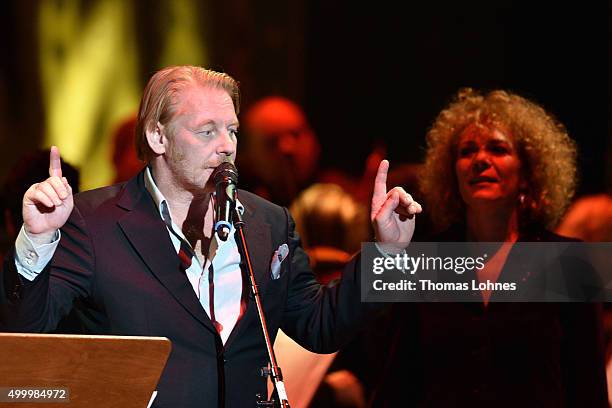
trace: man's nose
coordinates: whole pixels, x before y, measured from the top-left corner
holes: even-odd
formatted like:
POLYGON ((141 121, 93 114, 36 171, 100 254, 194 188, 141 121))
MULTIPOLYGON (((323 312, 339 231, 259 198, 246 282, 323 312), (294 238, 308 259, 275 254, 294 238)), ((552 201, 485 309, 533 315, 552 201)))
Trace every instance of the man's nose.
POLYGON ((217 153, 223 155, 229 156, 233 155, 236 151, 236 142, 229 131, 224 131, 220 136, 220 140, 217 149, 217 153))

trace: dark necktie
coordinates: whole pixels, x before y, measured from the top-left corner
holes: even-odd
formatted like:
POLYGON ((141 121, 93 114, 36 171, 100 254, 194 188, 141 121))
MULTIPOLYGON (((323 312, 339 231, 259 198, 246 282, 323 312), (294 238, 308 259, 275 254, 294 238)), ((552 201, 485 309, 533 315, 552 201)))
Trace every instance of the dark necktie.
POLYGON ((211 262, 209 269, 208 281, 209 285, 209 302, 210 318, 214 326, 217 330, 220 335, 224 327, 221 323, 217 321, 215 316, 214 297, 214 268, 211 262))
MULTIPOLYGON (((169 230, 180 242, 180 246, 178 254, 182 271, 186 271, 191 265, 194 252, 190 244, 184 239, 174 230, 169 212, 168 207, 166 202, 162 202, 162 217, 169 230)), ((214 269, 211 262, 209 269, 209 301, 210 317, 211 321, 218 332, 220 334, 223 329, 222 324, 217 321, 215 317, 214 304, 214 269)))
POLYGON ((169 230, 180 242, 180 246, 179 250, 178 255, 180 262, 181 270, 186 271, 191 265, 194 252, 190 244, 177 233, 174 229, 172 225, 172 221, 169 213, 167 204, 164 200, 162 203, 162 217, 165 223, 169 230))

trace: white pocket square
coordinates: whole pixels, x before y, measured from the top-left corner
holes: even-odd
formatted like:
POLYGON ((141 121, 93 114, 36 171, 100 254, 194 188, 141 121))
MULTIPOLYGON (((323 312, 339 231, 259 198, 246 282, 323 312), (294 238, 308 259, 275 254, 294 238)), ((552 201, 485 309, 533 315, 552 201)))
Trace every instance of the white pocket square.
POLYGON ((289 253, 289 249, 287 244, 282 244, 274 253, 272 258, 271 265, 271 276, 273 280, 280 278, 280 274, 281 264, 286 257, 289 253))

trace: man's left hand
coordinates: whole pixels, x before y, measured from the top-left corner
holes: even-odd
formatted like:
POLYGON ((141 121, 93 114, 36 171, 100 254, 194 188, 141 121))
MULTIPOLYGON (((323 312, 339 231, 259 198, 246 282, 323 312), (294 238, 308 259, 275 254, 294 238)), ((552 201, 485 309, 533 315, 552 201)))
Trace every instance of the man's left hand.
POLYGON ((374 184, 371 208, 371 219, 376 237, 377 241, 385 245, 385 247, 393 250, 399 252, 404 249, 411 239, 413 235, 415 227, 415 215, 421 212, 422 208, 420 204, 413 200, 412 196, 405 191, 402 187, 395 187, 387 192, 387 176, 389 168, 389 162, 386 160, 382 160, 378 168, 374 184))

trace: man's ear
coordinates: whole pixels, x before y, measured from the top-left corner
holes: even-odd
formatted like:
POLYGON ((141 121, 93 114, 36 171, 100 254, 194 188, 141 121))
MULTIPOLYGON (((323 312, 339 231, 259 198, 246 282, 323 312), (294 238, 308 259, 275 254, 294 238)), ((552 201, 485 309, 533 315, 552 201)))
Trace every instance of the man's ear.
POLYGON ((161 123, 157 122, 157 123, 153 129, 145 131, 148 144, 151 150, 157 155, 161 155, 165 153, 167 148, 168 139, 166 133, 165 127, 161 123))

